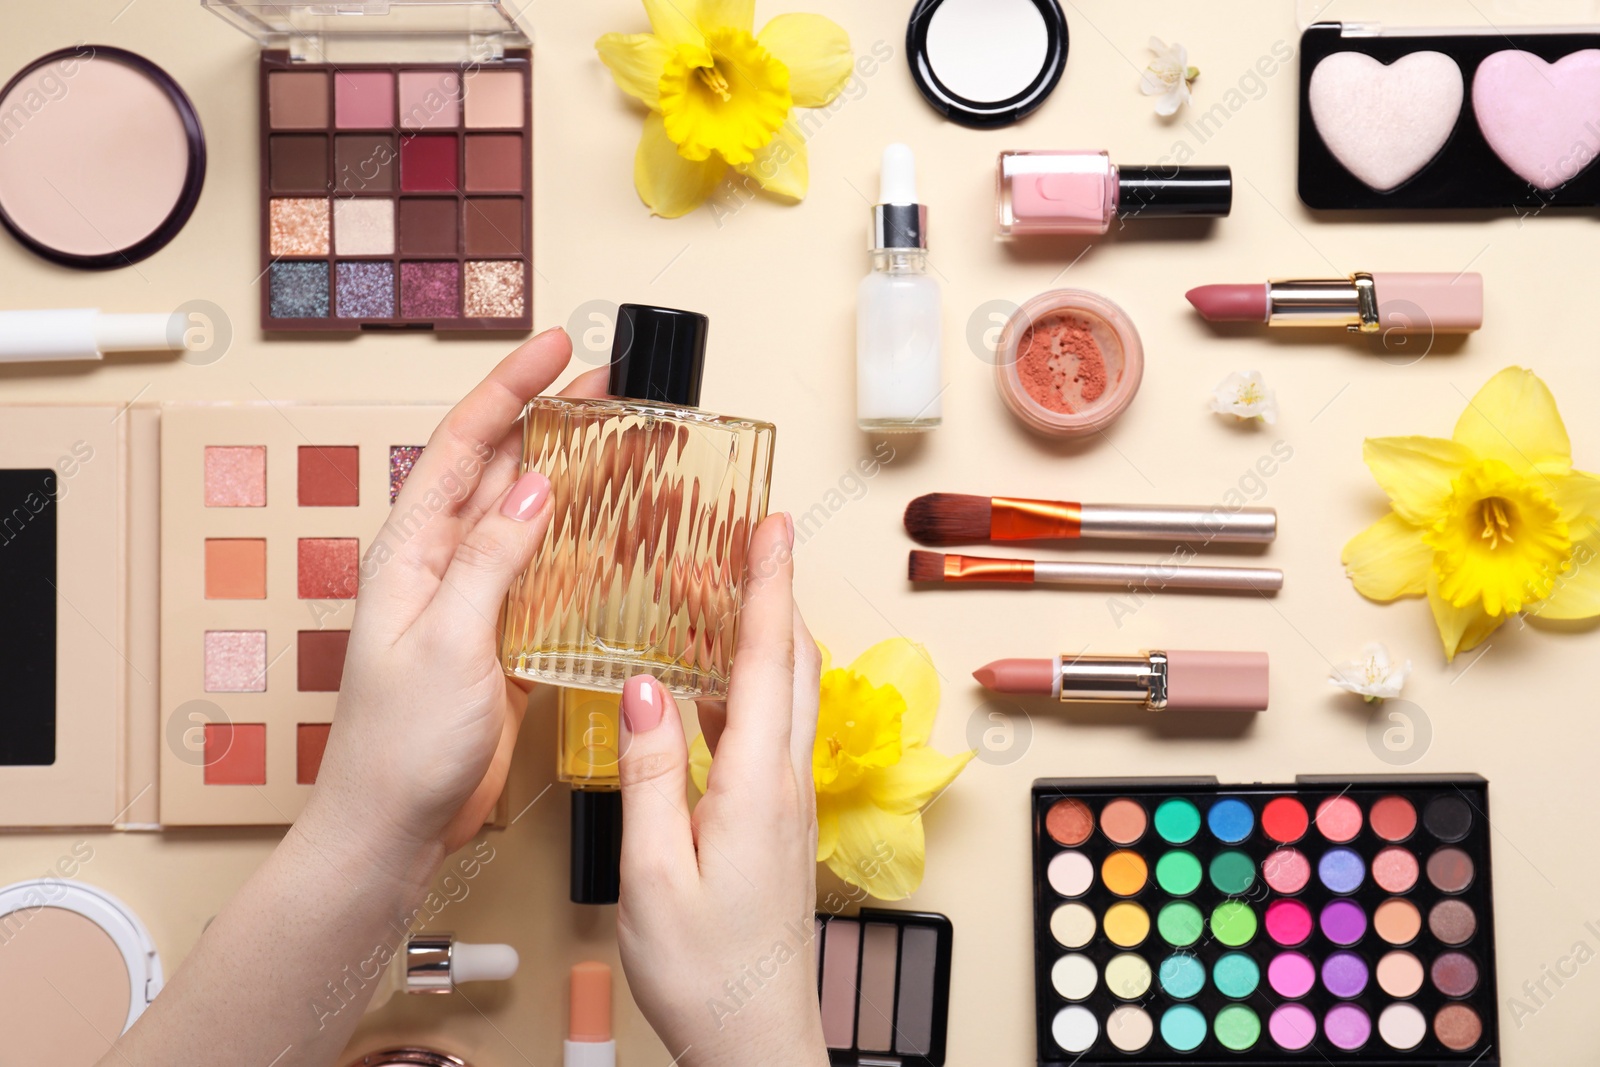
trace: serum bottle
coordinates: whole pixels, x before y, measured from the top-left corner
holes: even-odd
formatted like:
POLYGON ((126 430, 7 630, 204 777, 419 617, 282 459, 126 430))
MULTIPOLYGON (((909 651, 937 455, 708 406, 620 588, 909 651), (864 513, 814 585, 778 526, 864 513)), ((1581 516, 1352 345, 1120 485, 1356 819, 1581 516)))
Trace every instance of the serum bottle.
POLYGON ((904 143, 886 146, 882 158, 880 202, 872 207, 872 271, 858 285, 857 360, 857 419, 859 428, 870 433, 924 432, 938 427, 942 420, 941 296, 937 281, 926 273, 926 206, 917 202, 914 156, 904 143))

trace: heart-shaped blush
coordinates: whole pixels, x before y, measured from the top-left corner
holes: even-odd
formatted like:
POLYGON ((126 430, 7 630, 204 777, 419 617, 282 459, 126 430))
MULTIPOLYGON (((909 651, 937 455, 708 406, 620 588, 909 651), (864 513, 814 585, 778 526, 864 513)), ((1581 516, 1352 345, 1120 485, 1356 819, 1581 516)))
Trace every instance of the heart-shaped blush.
POLYGON ((1381 193, 1396 188, 1420 171, 1443 147, 1457 123, 1464 95, 1463 80, 1459 66, 1450 57, 1435 51, 1416 51, 1387 66, 1363 53, 1348 51, 1331 54, 1318 64, 1309 82, 1308 99, 1313 120, 1326 147, 1359 180, 1381 193))
POLYGON ((1509 168, 1539 190, 1550 190, 1572 179, 1594 162, 1600 152, 1600 49, 1586 49, 1569 54, 1553 64, 1523 50, 1501 50, 1484 59, 1474 76, 1473 101, 1479 127, 1489 145, 1509 168))

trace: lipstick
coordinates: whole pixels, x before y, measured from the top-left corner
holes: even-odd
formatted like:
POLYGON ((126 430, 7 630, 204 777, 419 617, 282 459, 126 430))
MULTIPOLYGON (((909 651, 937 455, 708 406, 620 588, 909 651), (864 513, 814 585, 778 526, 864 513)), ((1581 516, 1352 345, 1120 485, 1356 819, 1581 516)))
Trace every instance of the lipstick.
POLYGON ((1212 322, 1253 321, 1273 326, 1340 327, 1355 333, 1466 333, 1481 328, 1483 310, 1481 274, 1473 273, 1357 273, 1346 279, 1316 280, 1272 280, 1260 285, 1213 284, 1191 289, 1185 296, 1205 319, 1212 322))
POLYGON ((1019 695, 1049 695, 1062 702, 1136 704, 1153 711, 1265 711, 1268 705, 1268 658, 1265 652, 1193 651, 1153 651, 1132 656, 1059 656, 1047 659, 1001 659, 973 671, 974 679, 992 691, 1019 695))
POLYGON ((564 1067, 615 1067, 616 1047, 612 1032, 612 972, 609 966, 601 962, 589 961, 573 965, 570 976, 570 998, 569 1035, 564 1044, 564 1067))

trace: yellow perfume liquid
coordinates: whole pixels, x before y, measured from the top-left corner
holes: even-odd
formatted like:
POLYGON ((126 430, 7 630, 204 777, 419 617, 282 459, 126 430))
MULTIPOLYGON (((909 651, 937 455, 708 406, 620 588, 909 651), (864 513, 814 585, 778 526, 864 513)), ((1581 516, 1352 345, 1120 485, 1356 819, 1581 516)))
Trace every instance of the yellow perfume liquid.
POLYGON ((681 698, 725 696, 738 622, 749 537, 766 512, 775 428, 770 423, 715 415, 696 410, 706 325, 703 315, 624 304, 613 354, 611 391, 622 399, 535 398, 526 408, 523 469, 543 472, 552 483, 553 518, 547 535, 526 573, 513 584, 504 615, 502 666, 516 676, 563 686, 618 691, 633 674, 650 673, 681 698))

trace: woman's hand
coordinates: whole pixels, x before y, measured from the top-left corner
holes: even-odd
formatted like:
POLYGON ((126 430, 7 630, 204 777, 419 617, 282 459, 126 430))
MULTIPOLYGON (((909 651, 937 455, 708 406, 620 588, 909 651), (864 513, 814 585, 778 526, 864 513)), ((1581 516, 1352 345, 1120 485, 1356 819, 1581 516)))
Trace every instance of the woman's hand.
MULTIPOLYGON (((380 848, 452 852, 480 831, 502 790, 527 698, 526 684, 507 678, 500 666, 498 616, 511 581, 526 568, 549 524, 549 481, 536 472, 517 476, 522 456, 521 417, 524 405, 558 378, 571 356, 570 338, 559 328, 537 335, 506 358, 440 422, 407 480, 389 519, 366 553, 334 726, 307 817, 326 813, 368 832, 357 835, 380 848)), ((606 372, 603 368, 575 378, 562 396, 602 396, 606 372)))
POLYGON ((644 1014, 682 1067, 818 1067, 828 1062, 821 1031, 814 953, 816 822, 811 766, 818 702, 820 655, 795 607, 792 592, 793 524, 788 515, 769 517, 754 533, 727 706, 701 705, 701 725, 716 753, 706 793, 691 815, 687 801, 687 745, 674 699, 653 679, 641 675, 628 681, 622 703, 624 746, 620 763, 624 810, 618 938, 632 993, 644 1014))

